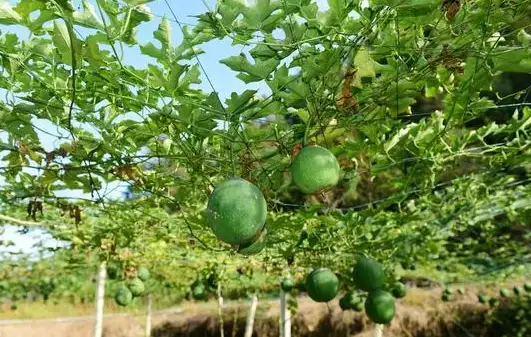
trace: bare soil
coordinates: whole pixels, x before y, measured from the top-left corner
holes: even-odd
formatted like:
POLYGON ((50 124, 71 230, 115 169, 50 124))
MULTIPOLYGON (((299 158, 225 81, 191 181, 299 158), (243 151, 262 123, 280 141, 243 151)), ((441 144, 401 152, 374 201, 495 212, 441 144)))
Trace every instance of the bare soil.
MULTIPOLYGON (((412 288, 405 299, 397 301, 397 315, 391 324, 384 328, 384 337, 393 337, 404 336, 408 337, 471 336, 478 337, 489 336, 488 331, 482 331, 488 306, 477 304, 477 292, 472 290, 463 295, 456 295, 452 302, 441 302, 442 289, 438 288, 427 290, 412 288)), ((292 336, 297 337, 345 336, 370 337, 375 326, 366 317, 364 313, 346 312, 341 311, 336 300, 328 304, 316 303, 305 297, 300 297, 298 303, 298 312, 292 319, 292 336)), ((219 337, 221 327, 215 303, 187 304, 182 313, 160 312, 152 316, 152 337, 219 337)), ((3 326, 0 320, 0 337, 91 337, 93 322, 92 318, 66 318, 59 320, 38 320, 3 326)), ((104 337, 145 337, 145 316, 109 316, 104 319, 104 337)), ((278 316, 279 312, 279 301, 262 301, 258 307, 253 336, 258 337, 279 336, 278 316)), ((223 311, 223 328, 225 337, 240 337, 244 334, 247 309, 245 305, 229 305, 223 311)))

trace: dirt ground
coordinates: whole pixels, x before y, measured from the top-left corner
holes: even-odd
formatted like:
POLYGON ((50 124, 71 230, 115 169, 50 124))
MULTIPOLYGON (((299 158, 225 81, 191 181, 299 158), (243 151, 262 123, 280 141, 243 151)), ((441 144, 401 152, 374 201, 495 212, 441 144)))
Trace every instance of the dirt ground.
MULTIPOLYGON (((399 336, 467 336, 471 333, 466 326, 456 327, 449 317, 458 310, 463 310, 464 315, 473 318, 488 310, 486 306, 478 305, 475 292, 459 295, 453 302, 445 303, 440 301, 441 289, 425 290, 413 288, 403 300, 397 301, 397 315, 391 325, 385 327, 384 337, 399 336), (449 330, 456 330, 455 334, 449 330)), ((292 319, 292 336, 355 336, 359 337, 372 336, 373 324, 368 321, 364 313, 343 312, 339 309, 337 300, 327 304, 318 304, 305 297, 299 299, 299 308, 297 313, 292 319)), ((154 313, 152 320, 152 337, 205 336, 219 336, 220 323, 214 303, 186 305, 181 312, 164 312, 154 313)), ((94 319, 87 317, 53 320, 18 321, 8 325, 0 320, 0 337, 91 337, 94 319)), ((136 316, 111 315, 104 318, 104 337, 145 337, 145 315, 136 316)), ((279 305, 278 301, 265 301, 260 303, 257 313, 254 336, 260 337, 271 336, 278 336, 278 323, 279 305)), ((243 337, 247 307, 232 304, 224 309, 223 324, 226 337, 243 337)), ((479 322, 471 322, 471 327, 479 322)))

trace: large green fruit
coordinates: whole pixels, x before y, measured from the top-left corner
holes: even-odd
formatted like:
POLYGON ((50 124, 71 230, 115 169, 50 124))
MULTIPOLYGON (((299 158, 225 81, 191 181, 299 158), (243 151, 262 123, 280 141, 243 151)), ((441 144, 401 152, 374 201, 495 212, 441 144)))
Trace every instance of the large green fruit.
POLYGON ((131 292, 134 297, 137 297, 143 294, 145 288, 144 284, 141 279, 137 278, 132 278, 134 279, 129 280, 127 284, 127 286, 131 292))
POLYGON ((261 252, 266 246, 267 242, 267 230, 265 227, 264 229, 257 240, 247 245, 243 245, 238 249, 238 253, 248 256, 257 254, 261 252))
POLYGON ((369 291, 376 290, 382 288, 385 282, 385 274, 381 264, 376 261, 372 259, 366 258, 359 259, 354 267, 353 273, 354 281, 357 287, 365 291, 369 291))
POLYGON ((389 293, 385 291, 381 290, 370 291, 365 303, 365 310, 367 315, 373 323, 382 324, 388 324, 392 320, 395 315, 396 310, 395 307, 395 300, 393 296, 389 293))
POLYGON ((339 281, 336 275, 330 270, 326 268, 320 268, 313 271, 307 276, 305 284, 307 293, 314 301, 319 302, 327 302, 335 298, 339 290, 339 281))
POLYGON ((231 178, 218 184, 210 196, 207 207, 207 221, 214 234, 221 240, 232 245, 246 245, 256 240, 264 227, 267 214, 267 205, 264 197, 261 191, 256 186, 245 180, 240 178, 231 178))
POLYGON ((132 292, 126 287, 120 287, 116 292, 114 298, 117 304, 121 306, 126 306, 132 302, 133 296, 132 292))
POLYGON ((148 280, 150 277, 150 273, 148 269, 145 267, 143 266, 139 268, 138 271, 137 275, 140 280, 144 282, 148 280))
POLYGON ((291 171, 294 183, 299 187, 302 192, 309 194, 335 186, 338 182, 340 178, 340 167, 336 158, 328 149, 318 146, 309 146, 302 149, 295 158, 291 166, 291 171))
POLYGON ((407 287, 404 283, 400 282, 396 282, 393 286, 392 291, 392 295, 396 298, 402 298, 406 296, 407 292, 407 287))

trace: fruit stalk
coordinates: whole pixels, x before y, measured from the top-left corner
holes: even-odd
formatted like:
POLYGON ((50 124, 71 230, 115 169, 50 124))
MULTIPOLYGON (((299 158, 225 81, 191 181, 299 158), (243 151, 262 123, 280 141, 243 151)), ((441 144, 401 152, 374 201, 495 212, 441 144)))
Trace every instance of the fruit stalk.
POLYGON ((96 311, 96 316, 93 334, 93 337, 102 337, 103 333, 103 322, 104 304, 106 269, 106 265, 105 260, 99 264, 97 279, 96 296, 95 295, 96 301, 95 307, 96 311))
POLYGON ((246 324, 245 337, 252 337, 254 325, 255 315, 257 307, 258 302, 258 298, 256 294, 255 293, 252 297, 246 324))

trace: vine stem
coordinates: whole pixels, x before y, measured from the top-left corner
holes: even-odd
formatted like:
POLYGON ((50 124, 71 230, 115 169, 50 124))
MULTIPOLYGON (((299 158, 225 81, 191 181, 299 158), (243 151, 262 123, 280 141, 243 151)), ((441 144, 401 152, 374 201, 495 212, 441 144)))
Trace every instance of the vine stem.
POLYGON ((374 332, 374 337, 383 337, 383 331, 384 325, 382 324, 376 324, 374 332))

